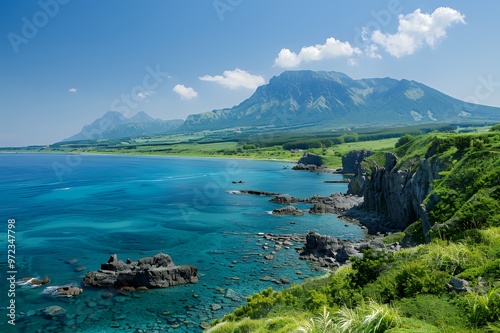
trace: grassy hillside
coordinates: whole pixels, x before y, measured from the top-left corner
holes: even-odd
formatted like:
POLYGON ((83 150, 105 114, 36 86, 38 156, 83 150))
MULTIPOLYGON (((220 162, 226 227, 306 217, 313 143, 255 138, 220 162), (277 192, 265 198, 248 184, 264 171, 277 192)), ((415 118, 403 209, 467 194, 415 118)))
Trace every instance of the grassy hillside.
MULTIPOLYGON (((401 250, 394 253, 366 250, 363 259, 353 259, 352 265, 340 268, 326 276, 277 292, 269 289, 248 298, 248 304, 218 320, 208 332, 214 333, 227 332, 466 332, 500 332, 500 126, 494 126, 490 132, 469 134, 435 133, 415 137, 409 136, 402 138, 393 150, 399 157, 398 168, 412 168, 422 158, 430 159, 441 167, 441 178, 432 183, 432 190, 425 203, 430 212, 430 218, 433 225, 431 243, 401 250), (465 279, 469 284, 468 291, 456 292, 449 288, 452 278, 465 279)), ((419 220, 404 232, 389 236, 384 241, 391 243, 402 239, 406 235, 417 235, 421 231, 419 220)))
POLYGON ((87 153, 110 154, 182 156, 225 157, 272 160, 296 161, 307 151, 323 156, 324 162, 327 166, 336 168, 341 166, 341 156, 351 150, 359 149, 384 150, 391 148, 403 133, 424 133, 434 130, 454 130, 481 131, 485 127, 470 127, 461 128, 447 124, 427 124, 423 125, 402 128, 356 129, 358 130, 333 131, 323 128, 313 132, 309 129, 300 129, 292 131, 281 131, 258 128, 241 131, 235 129, 229 130, 196 132, 133 138, 89 140, 84 140, 69 142, 65 141, 46 146, 35 146, 15 148, 0 148, 0 152, 69 153, 87 153))

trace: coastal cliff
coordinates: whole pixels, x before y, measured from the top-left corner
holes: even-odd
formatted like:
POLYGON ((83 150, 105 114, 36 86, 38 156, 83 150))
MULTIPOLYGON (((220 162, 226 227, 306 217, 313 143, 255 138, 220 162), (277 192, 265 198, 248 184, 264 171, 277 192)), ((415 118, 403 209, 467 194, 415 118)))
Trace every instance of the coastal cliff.
POLYGON ((428 221, 427 212, 423 203, 430 191, 430 187, 433 181, 439 178, 439 173, 444 167, 432 159, 425 159, 413 161, 403 169, 397 166, 398 158, 394 153, 388 152, 384 155, 384 164, 380 165, 374 160, 370 160, 363 164, 360 164, 353 180, 348 187, 348 193, 364 197, 364 209, 385 215, 390 223, 387 227, 395 229, 404 229, 420 218, 424 222, 422 226, 426 235, 430 228, 428 221))
MULTIPOLYGON (((363 196, 363 208, 367 211, 383 215, 387 218, 386 227, 403 230, 415 222, 420 220, 425 242, 430 240, 429 231, 438 229, 449 234, 467 228, 460 222, 474 219, 478 224, 478 218, 471 207, 476 207, 480 210, 495 210, 499 202, 494 200, 498 189, 498 169, 493 166, 499 163, 498 154, 495 141, 499 138, 494 134, 484 134, 483 136, 443 134, 439 136, 428 135, 416 138, 390 152, 378 152, 362 159, 353 179, 348 186, 348 194, 363 196)), ((485 219, 479 223, 491 223, 485 219)), ((363 156, 358 153, 353 156, 363 156)))

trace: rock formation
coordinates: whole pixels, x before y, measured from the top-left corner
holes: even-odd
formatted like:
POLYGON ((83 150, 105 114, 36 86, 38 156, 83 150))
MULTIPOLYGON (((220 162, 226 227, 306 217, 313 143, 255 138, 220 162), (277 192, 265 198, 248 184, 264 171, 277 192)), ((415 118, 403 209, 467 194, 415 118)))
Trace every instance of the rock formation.
MULTIPOLYGON (((347 263, 350 257, 363 257, 361 250, 370 248, 377 250, 386 249, 385 245, 379 241, 375 240, 366 240, 359 242, 355 242, 344 240, 329 236, 319 234, 315 232, 309 232, 306 237, 305 242, 305 246, 301 249, 300 258, 304 260, 310 260, 318 262, 323 267, 337 267, 347 263)), ((388 248, 388 250, 398 250, 399 248, 396 243, 392 248, 388 248)))
POLYGON ((182 266, 176 266, 169 255, 163 253, 159 253, 152 257, 146 257, 133 262, 129 258, 125 263, 117 258, 116 254, 112 255, 107 263, 101 264, 101 268, 96 272, 88 272, 83 279, 83 284, 102 288, 112 287, 116 288, 131 287, 136 288, 140 287, 153 288, 163 288, 182 284, 198 282, 197 267, 188 265, 182 266))
POLYGON ((365 150, 356 150, 348 153, 342 156, 342 173, 355 174, 358 172, 358 167, 359 169, 360 165, 364 158, 368 157, 374 154, 374 152, 373 151, 365 150))
POLYGON ((296 165, 291 169, 296 170, 304 170, 315 171, 322 170, 327 168, 323 166, 323 161, 321 156, 306 152, 299 160, 296 165))
MULTIPOLYGON (((392 153, 385 153, 385 165, 380 166, 373 162, 370 169, 367 170, 360 165, 354 178, 348 186, 348 193, 364 197, 364 208, 368 211, 370 211, 385 215, 390 223, 387 227, 402 230, 420 218, 424 221, 427 221, 427 211, 421 207, 424 200, 430 191, 430 186, 433 181, 439 177, 439 172, 442 171, 438 163, 433 163, 433 160, 425 159, 415 161, 413 165, 407 165, 404 169, 397 167, 398 159, 396 155, 392 153)), ((424 226, 426 230, 430 226, 424 226)))
POLYGON ((285 215, 300 216, 305 214, 300 210, 297 208, 293 206, 287 206, 283 208, 279 208, 272 211, 272 214, 279 215, 285 215))

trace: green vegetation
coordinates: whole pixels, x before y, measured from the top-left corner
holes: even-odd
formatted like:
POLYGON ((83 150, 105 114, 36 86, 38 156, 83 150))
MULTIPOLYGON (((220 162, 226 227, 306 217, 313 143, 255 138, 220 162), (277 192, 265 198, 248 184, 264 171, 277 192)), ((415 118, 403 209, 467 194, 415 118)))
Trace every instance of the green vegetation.
MULTIPOLYGON (((399 157, 396 168, 416 170, 422 159, 427 159, 441 176, 433 182, 430 194, 425 201, 432 227, 430 244, 423 244, 423 234, 420 219, 402 232, 393 234, 382 239, 383 243, 390 244, 409 236, 422 244, 393 253, 380 250, 365 251, 363 258, 351 258, 352 265, 339 268, 328 275, 278 292, 268 289, 249 298, 246 305, 216 321, 210 332, 425 332, 500 332, 500 132, 498 126, 493 126, 489 131, 460 134, 452 132, 405 136, 392 142, 397 147, 389 149, 399 157), (468 280, 469 286, 462 291, 456 291, 450 287, 453 278, 468 280)), ((381 151, 364 161, 365 166, 384 165, 384 155, 381 151)))
POLYGON ((56 143, 48 146, 32 146, 20 148, 1 148, 0 152, 11 152, 80 153, 181 156, 220 157, 242 158, 270 160, 297 161, 305 151, 314 153, 322 156, 327 167, 341 167, 341 156, 350 151, 357 149, 384 150, 390 149, 398 142, 398 138, 405 133, 416 135, 436 130, 445 131, 464 131, 469 129, 475 132, 483 131, 486 127, 459 127, 455 125, 427 124, 413 127, 373 129, 363 128, 354 130, 330 131, 322 127, 316 132, 310 129, 282 130, 263 128, 247 128, 243 130, 229 130, 207 131, 192 133, 181 133, 148 137, 73 141, 56 143))

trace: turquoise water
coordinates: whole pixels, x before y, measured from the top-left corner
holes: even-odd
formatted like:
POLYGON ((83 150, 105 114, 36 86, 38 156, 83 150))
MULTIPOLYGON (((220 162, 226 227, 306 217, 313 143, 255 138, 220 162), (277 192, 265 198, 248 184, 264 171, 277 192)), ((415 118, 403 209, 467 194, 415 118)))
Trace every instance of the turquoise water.
MULTIPOLYGON (((346 190, 346 184, 325 184, 323 180, 340 179, 340 175, 322 174, 284 169, 284 162, 193 158, 159 157, 41 155, 31 154, 1 154, 0 159, 0 195, 1 241, 3 252, 7 252, 7 219, 15 219, 16 278, 50 276, 50 285, 33 288, 16 285, 16 326, 7 324, 8 287, 2 283, 0 332, 136 332, 140 329, 146 332, 200 332, 199 322, 214 320, 242 305, 245 297, 268 287, 278 290, 284 287, 258 279, 264 276, 286 277, 292 282, 322 274, 299 259, 294 247, 278 250, 272 262, 262 258, 273 249, 263 250, 264 241, 257 233, 305 233, 312 230, 347 239, 360 239, 365 233, 355 225, 346 225, 334 215, 306 215, 302 217, 285 217, 268 214, 279 205, 268 202, 269 197, 234 194, 238 190, 247 189, 287 193, 294 196, 307 197, 314 194, 325 195, 346 190), (102 298, 105 291, 86 287, 82 295, 70 299, 56 298, 46 293, 48 286, 79 284, 86 271, 95 270, 115 252, 122 261, 128 258, 136 260, 160 252, 170 254, 177 265, 186 264, 196 265, 201 276, 198 284, 126 294, 113 291, 113 298, 102 298), (62 306, 67 314, 50 319, 41 316, 38 310, 51 305, 62 306), (224 297, 230 288, 241 300, 224 297), (219 304, 223 308, 212 312, 210 304, 219 304), (86 266, 85 270, 76 273, 75 268, 81 265, 86 266), (74 264, 65 263, 71 257, 79 260, 74 264), (243 179, 243 184, 231 183, 243 179)), ((1 279, 5 281, 8 269, 5 254, 0 260, 1 279)))

